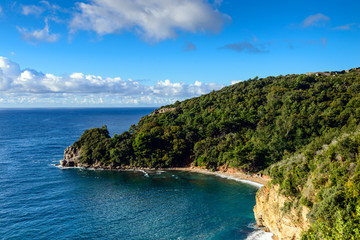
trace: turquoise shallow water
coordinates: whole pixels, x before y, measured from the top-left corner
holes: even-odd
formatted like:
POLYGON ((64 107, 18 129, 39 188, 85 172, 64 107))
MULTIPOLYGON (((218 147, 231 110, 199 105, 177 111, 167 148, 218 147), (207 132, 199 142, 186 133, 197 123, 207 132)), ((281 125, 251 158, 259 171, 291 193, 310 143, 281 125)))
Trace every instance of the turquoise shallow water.
POLYGON ((177 171, 156 171, 145 174, 141 172, 123 172, 93 171, 77 169, 60 169, 53 166, 62 156, 64 149, 78 139, 84 130, 93 127, 100 127, 106 123, 111 134, 120 133, 139 120, 141 116, 150 113, 153 109, 144 108, 140 109, 56 109, 0 110, 0 239, 246 239, 253 231, 254 218, 252 209, 255 204, 256 188, 242 183, 207 175, 177 171))

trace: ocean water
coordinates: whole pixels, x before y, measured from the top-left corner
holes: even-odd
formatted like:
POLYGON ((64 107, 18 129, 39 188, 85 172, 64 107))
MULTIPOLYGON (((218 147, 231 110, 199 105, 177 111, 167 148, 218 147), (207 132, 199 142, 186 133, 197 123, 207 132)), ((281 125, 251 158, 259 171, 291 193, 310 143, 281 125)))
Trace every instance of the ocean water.
POLYGON ((143 116, 150 113, 154 109, 148 108, 125 109, 120 109, 0 109, 0 239, 181 239, 266 239, 268 235, 257 230, 254 226, 255 222, 252 209, 255 204, 256 187, 243 183, 214 176, 176 171, 133 172, 95 171, 76 169, 60 169, 54 166, 62 157, 64 149, 78 139, 84 130, 106 124, 111 135, 127 130, 131 124, 135 124, 143 116))

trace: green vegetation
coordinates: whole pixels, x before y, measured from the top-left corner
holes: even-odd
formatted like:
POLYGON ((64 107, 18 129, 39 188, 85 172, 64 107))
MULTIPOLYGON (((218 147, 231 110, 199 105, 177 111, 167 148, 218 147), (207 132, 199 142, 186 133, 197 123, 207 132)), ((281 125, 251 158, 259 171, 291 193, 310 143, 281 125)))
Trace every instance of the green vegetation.
POLYGON ((334 76, 323 76, 291 75, 248 80, 202 96, 163 107, 170 110, 160 114, 152 114, 141 119, 137 126, 132 126, 128 131, 110 138, 106 126, 100 129, 86 130, 79 140, 74 143, 74 147, 81 149, 81 160, 89 164, 100 162, 106 164, 139 167, 162 167, 183 166, 190 163, 212 169, 224 166, 242 169, 251 172, 263 171, 271 176, 273 184, 279 184, 282 193, 293 200, 286 208, 306 206, 311 209, 309 217, 312 224, 310 230, 304 234, 303 239, 360 239, 360 161, 359 157, 360 145, 360 70, 352 71, 334 76))
MULTIPOLYGON (((291 75, 250 80, 226 87, 219 91, 163 107, 167 108, 175 108, 175 110, 143 117, 137 126, 132 126, 129 131, 125 132, 110 139, 106 129, 97 129, 87 130, 74 146, 80 148, 89 149, 82 152, 83 160, 90 163, 97 161, 118 164, 151 167, 167 167, 192 162, 196 165, 214 169, 223 165, 240 168, 254 172, 265 169, 274 163, 300 150, 309 143, 318 141, 321 136, 334 136, 344 128, 355 129, 360 121, 360 74, 358 70, 334 77, 297 75, 291 75)), ((333 138, 323 140, 322 145, 333 138)))
POLYGON ((310 212, 308 216, 312 225, 309 231, 303 235, 303 239, 360 239, 360 161, 359 157, 360 145, 360 131, 358 130, 349 134, 343 134, 339 137, 334 139, 329 145, 323 145, 320 150, 314 151, 312 144, 308 145, 303 152, 275 164, 265 171, 270 173, 273 179, 271 184, 279 184, 283 194, 290 197, 291 201, 292 207, 300 207, 303 205, 310 208, 310 212))

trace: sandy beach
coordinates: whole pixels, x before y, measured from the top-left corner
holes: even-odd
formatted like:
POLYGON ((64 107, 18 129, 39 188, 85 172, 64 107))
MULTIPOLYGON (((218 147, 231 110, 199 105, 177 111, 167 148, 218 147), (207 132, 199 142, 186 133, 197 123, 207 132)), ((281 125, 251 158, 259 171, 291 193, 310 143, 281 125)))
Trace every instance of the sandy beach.
POLYGON ((240 171, 235 169, 229 168, 225 170, 221 169, 217 171, 212 171, 210 170, 192 166, 192 167, 170 168, 162 169, 165 170, 171 170, 184 171, 195 172, 205 174, 215 175, 221 177, 238 181, 240 181, 259 187, 261 187, 267 183, 271 179, 267 176, 262 176, 254 174, 251 175, 240 171))

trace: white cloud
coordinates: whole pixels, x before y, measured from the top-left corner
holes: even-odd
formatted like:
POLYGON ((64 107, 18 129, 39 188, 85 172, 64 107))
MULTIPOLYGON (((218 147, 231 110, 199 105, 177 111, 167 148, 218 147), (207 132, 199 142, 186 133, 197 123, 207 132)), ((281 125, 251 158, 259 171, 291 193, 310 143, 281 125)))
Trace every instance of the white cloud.
POLYGON ((22 14, 27 16, 28 15, 39 15, 44 12, 44 9, 42 7, 34 5, 23 5, 21 6, 22 10, 22 14))
POLYGON ((330 18, 327 16, 321 13, 319 13, 317 14, 308 16, 302 23, 302 27, 306 28, 309 27, 318 26, 322 26, 326 24, 326 23, 330 21, 330 18))
POLYGON ((59 6, 55 4, 51 4, 47 1, 43 0, 44 1, 40 1, 40 2, 43 6, 49 10, 54 11, 52 12, 60 11, 64 11, 64 9, 63 9, 59 6))
POLYGON ((232 80, 231 82, 231 86, 232 85, 236 84, 243 81, 241 80, 232 80))
POLYGON ((6 58, 2 57, 0 57, 0 91, 11 89, 10 88, 11 83, 19 76, 20 72, 21 74, 20 68, 18 65, 12 62, 6 58))
POLYGON ((340 26, 335 27, 334 29, 337 30, 350 30, 352 27, 353 26, 356 24, 354 23, 350 24, 348 24, 340 26))
POLYGON ((159 41, 170 38, 175 38, 178 31, 184 31, 193 33, 210 31, 217 32, 221 30, 225 21, 230 17, 212 8, 212 5, 202 0, 174 0, 170 1, 166 0, 93 0, 88 3, 81 2, 77 4, 78 11, 75 15, 70 24, 70 29, 74 32, 78 30, 89 30, 94 31, 100 35, 119 33, 122 31, 133 31, 139 34, 147 41, 159 41))
POLYGON ((158 106, 171 104, 179 100, 184 100, 181 98, 170 98, 151 96, 126 96, 112 95, 110 96, 105 94, 87 95, 83 95, 67 94, 66 96, 59 94, 54 94, 50 96, 28 95, 20 96, 13 94, 7 94, 7 97, 0 97, 0 103, 2 106, 11 105, 13 106, 20 105, 23 107, 28 105, 34 107, 34 105, 43 106, 91 106, 95 105, 102 106, 111 106, 130 105, 135 106, 144 105, 158 106))
POLYGON ((0 4, 0 17, 3 13, 2 6, 0 4))
POLYGON ((49 17, 50 16, 48 15, 53 16, 57 15, 58 12, 68 12, 68 10, 63 9, 59 6, 55 4, 51 4, 47 1, 43 0, 44 1, 39 1, 39 4, 37 5, 20 5, 21 7, 21 13, 24 15, 40 15, 44 13, 49 17))
POLYGON ((54 34, 50 33, 49 28, 48 21, 49 20, 45 19, 45 25, 43 29, 36 30, 32 31, 30 31, 25 28, 19 28, 18 26, 18 31, 22 34, 24 39, 31 42, 56 42, 59 38, 60 37, 58 34, 54 34))
POLYGON ((215 89, 216 90, 220 89, 223 86, 213 83, 205 83, 197 81, 194 81, 196 82, 192 84, 178 83, 173 83, 169 80, 164 80, 166 81, 160 81, 156 84, 153 86, 149 87, 149 89, 151 93, 151 95, 159 96, 184 97, 192 97, 201 95, 209 92, 215 89))
POLYGON ((18 103, 23 102, 29 103, 32 101, 46 103, 56 102, 80 104, 101 104, 105 103, 120 104, 147 104, 151 103, 156 104, 167 104, 190 97, 198 96, 223 87, 224 86, 213 83, 205 83, 197 81, 193 84, 177 83, 173 83, 169 80, 161 81, 152 86, 147 86, 133 80, 124 80, 119 77, 113 78, 106 78, 99 76, 76 73, 66 76, 57 76, 53 74, 46 74, 30 69, 21 70, 18 64, 4 57, 0 57, 0 91, 3 101, 8 103, 13 101, 18 103))

